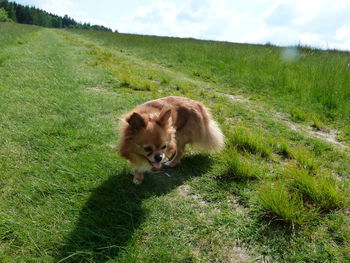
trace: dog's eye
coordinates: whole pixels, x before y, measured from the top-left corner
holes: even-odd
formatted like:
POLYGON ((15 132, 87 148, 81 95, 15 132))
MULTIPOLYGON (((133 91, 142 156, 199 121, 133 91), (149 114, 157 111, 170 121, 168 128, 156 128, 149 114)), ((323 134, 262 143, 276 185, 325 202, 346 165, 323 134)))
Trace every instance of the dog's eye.
POLYGON ((164 145, 161 147, 162 150, 166 148, 168 146, 164 145))
POLYGON ((152 152, 153 151, 152 147, 148 146, 149 147, 144 147, 144 150, 147 152, 152 152))

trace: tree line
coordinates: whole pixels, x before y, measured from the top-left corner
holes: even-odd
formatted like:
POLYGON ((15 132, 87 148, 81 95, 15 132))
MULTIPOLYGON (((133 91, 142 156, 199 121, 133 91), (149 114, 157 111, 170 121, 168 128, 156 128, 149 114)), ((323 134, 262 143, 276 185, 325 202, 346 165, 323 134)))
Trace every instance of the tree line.
POLYGON ((39 26, 54 28, 71 28, 88 29, 104 31, 112 31, 111 29, 101 25, 90 25, 90 23, 80 23, 66 15, 62 17, 54 14, 49 13, 45 11, 34 7, 26 6, 5 0, 0 0, 0 9, 2 8, 7 12, 7 16, 11 21, 24 24, 38 25, 39 26))

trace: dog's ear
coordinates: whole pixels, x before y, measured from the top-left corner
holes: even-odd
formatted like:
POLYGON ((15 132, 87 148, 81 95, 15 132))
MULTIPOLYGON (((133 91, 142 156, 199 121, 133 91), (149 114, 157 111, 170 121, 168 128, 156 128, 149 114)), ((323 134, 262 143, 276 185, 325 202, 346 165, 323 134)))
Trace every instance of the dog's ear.
POLYGON ((165 126, 168 122, 169 118, 170 119, 172 111, 170 110, 172 109, 169 109, 163 108, 161 112, 158 117, 158 118, 156 122, 161 126, 165 126))
POLYGON ((146 127, 146 123, 143 117, 139 114, 135 112, 133 112, 131 116, 128 118, 126 120, 133 129, 138 131, 139 130, 146 127))

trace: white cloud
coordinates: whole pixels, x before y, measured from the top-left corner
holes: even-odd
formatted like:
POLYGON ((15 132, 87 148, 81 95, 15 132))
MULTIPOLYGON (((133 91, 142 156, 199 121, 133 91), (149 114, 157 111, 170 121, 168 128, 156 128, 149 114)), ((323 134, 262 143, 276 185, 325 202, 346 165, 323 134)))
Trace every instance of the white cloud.
POLYGON ((70 10, 74 9, 75 6, 73 1, 71 0, 62 0, 58 1, 54 0, 41 0, 40 3, 41 8, 49 12, 62 16, 70 12, 70 10))
POLYGON ((338 42, 337 47, 337 48, 341 49, 345 49, 350 50, 350 26, 344 26, 340 28, 336 31, 336 35, 335 37, 338 42))
MULTIPOLYGON (((336 35, 338 30, 344 26, 350 24, 350 4, 348 1, 340 0, 329 1, 325 0, 312 0, 306 1, 298 0, 296 1, 288 0, 280 3, 274 7, 266 21, 270 27, 275 27, 282 26, 281 31, 288 35, 288 33, 294 35, 295 41, 299 41, 300 43, 323 48, 340 48, 350 50, 350 43, 349 39, 344 38, 341 40, 336 35), (282 13, 279 12, 282 7, 285 10, 290 10, 287 24, 283 16, 278 16, 282 13), (276 18, 273 24, 268 22, 276 18)), ((283 41, 283 34, 278 37, 278 38, 283 41)), ((276 36, 270 36, 275 39, 276 36)))
POLYGON ((169 0, 155 0, 146 6, 139 6, 135 14, 124 18, 122 24, 118 27, 121 32, 126 32, 184 37, 193 37, 203 39, 225 40, 235 42, 262 43, 270 42, 282 45, 305 44, 323 48, 335 48, 350 49, 350 41, 346 34, 349 33, 343 27, 350 24, 350 1, 344 0, 311 0, 307 1, 299 0, 258 0, 253 2, 265 5, 265 9, 257 10, 252 4, 250 8, 241 9, 242 5, 247 5, 250 3, 233 3, 227 0, 188 0, 177 3, 169 0))
POLYGON ((281 45, 307 44, 322 48, 338 48, 350 50, 349 28, 350 22, 350 0, 247 0, 241 1, 219 0, 148 0, 128 1, 102 0, 97 4, 91 0, 16 0, 26 4, 33 4, 50 12, 61 15, 66 14, 78 21, 104 25, 122 32, 168 36, 189 37, 247 43, 264 43, 269 42, 281 45))
POLYGON ((173 36, 184 37, 192 37, 206 39, 234 40, 234 36, 239 36, 238 31, 240 31, 240 21, 245 19, 246 14, 238 14, 233 8, 229 8, 225 5, 225 1, 219 0, 208 0, 204 1, 192 0, 185 1, 178 5, 168 1, 157 0, 152 2, 149 6, 140 6, 134 15, 125 18, 123 24, 119 26, 121 32, 129 32, 145 34, 153 34, 173 36))
POLYGON ((93 15, 89 14, 86 12, 82 11, 80 7, 80 3, 75 0, 59 0, 61 1, 53 0, 36 0, 32 1, 25 1, 21 4, 29 5, 33 5, 48 12, 61 16, 68 15, 74 19, 78 22, 102 25, 104 25, 112 28, 114 26, 101 19, 95 19, 93 15))
POLYGON ((336 31, 336 39, 339 41, 349 40, 350 38, 350 27, 348 27, 344 26, 340 28, 336 31))

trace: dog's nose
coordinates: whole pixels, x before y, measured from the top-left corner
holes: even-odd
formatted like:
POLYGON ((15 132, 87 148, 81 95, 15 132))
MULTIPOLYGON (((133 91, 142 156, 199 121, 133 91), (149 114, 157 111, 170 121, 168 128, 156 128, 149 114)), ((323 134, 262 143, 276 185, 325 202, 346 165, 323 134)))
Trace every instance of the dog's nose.
POLYGON ((162 159, 162 155, 158 154, 157 155, 156 154, 154 158, 156 162, 160 162, 162 159))

